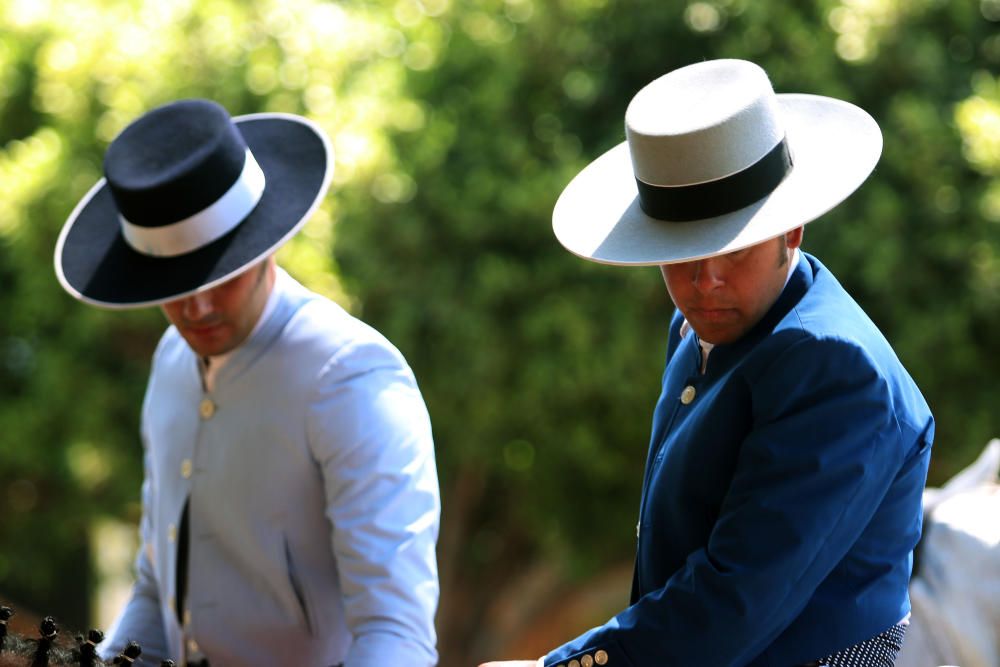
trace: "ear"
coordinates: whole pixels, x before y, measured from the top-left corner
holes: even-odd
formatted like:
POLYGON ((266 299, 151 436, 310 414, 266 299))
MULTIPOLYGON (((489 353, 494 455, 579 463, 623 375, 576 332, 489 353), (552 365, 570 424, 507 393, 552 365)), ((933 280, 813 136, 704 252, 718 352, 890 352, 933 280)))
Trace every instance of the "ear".
POLYGON ((803 226, 800 226, 784 234, 787 249, 794 249, 800 247, 803 236, 803 226))

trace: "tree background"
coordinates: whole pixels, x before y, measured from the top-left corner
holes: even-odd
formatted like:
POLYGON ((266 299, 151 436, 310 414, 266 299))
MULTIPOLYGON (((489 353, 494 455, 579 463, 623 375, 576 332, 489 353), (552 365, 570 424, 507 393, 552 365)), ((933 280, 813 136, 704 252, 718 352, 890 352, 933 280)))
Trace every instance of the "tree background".
POLYGON ((849 200, 806 230, 805 248, 821 257, 879 324, 923 390, 939 422, 930 482, 937 485, 967 463, 999 429, 1000 352, 993 338, 1000 325, 1000 0, 811 0, 806 2, 611 0, 4 0, 0 10, 0 313, 0 598, 59 618, 76 629, 95 622, 93 602, 111 546, 98 526, 110 519, 135 525, 141 476, 137 420, 150 355, 165 322, 156 310, 110 313, 78 304, 59 288, 51 267, 55 239, 75 204, 99 178, 106 145, 128 122, 149 108, 179 97, 213 97, 235 114, 272 110, 306 114, 328 129, 337 158, 334 186, 317 215, 279 257, 292 273, 380 329, 399 347, 415 369, 434 421, 444 508, 439 554, 443 587, 438 622, 443 667, 494 657, 531 657, 568 639, 626 602, 639 488, 671 307, 657 270, 599 266, 578 260, 557 245, 550 228, 551 209, 562 188, 583 165, 624 139, 624 110, 638 88, 668 70, 706 58, 735 57, 755 60, 767 70, 777 91, 832 95, 858 103, 880 121, 886 144, 874 176, 849 200))

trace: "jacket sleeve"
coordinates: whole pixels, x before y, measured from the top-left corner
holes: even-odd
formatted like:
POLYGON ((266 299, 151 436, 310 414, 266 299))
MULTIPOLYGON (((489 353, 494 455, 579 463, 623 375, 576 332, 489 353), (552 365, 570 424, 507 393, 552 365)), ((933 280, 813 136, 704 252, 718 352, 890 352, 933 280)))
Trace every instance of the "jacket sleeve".
POLYGON ((147 448, 144 467, 145 471, 142 489, 143 513, 140 525, 140 547, 135 560, 136 578, 130 599, 108 631, 105 641, 99 647, 99 653, 102 659, 109 661, 120 653, 129 641, 136 641, 143 650, 138 665, 158 666, 168 655, 159 595, 154 570, 151 525, 147 514, 153 489, 149 469, 149 454, 147 448))
POLYGON ((748 378, 752 399, 753 427, 743 441, 732 480, 706 544, 692 553, 661 589, 649 593, 608 622, 548 654, 545 665, 555 665, 599 649, 608 653, 607 665, 645 665, 655 655, 657 665, 739 666, 751 662, 791 623, 868 524, 903 462, 903 442, 884 378, 861 349, 844 341, 805 338, 789 345, 757 378, 748 378))
POLYGON ((414 378, 402 357, 386 340, 372 339, 349 345, 328 362, 309 410, 309 442, 323 473, 326 498, 326 514, 333 526, 331 547, 337 563, 347 623, 354 639, 344 667, 406 664, 418 667, 437 663, 434 617, 439 597, 436 550, 440 513, 440 499, 429 416, 414 378))

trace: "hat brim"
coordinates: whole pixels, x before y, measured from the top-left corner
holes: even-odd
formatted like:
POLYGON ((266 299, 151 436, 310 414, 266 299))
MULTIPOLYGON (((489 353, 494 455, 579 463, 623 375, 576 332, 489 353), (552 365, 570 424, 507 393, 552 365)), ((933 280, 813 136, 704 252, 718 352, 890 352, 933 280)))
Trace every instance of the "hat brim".
POLYGON ((325 135, 313 122, 299 116, 277 113, 243 115, 233 119, 265 176, 265 189, 260 201, 247 217, 230 232, 198 250, 176 257, 155 257, 136 252, 123 238, 118 210, 105 180, 101 179, 78 204, 63 227, 55 250, 55 266, 58 279, 65 289, 80 300, 99 307, 122 309, 158 305, 223 283, 273 253, 299 230, 320 203, 329 185, 333 171, 332 151, 325 135))
POLYGON ((623 142, 589 164, 564 189, 553 210, 553 229, 559 242, 569 251, 587 260, 614 265, 655 265, 695 260, 735 251, 773 238, 818 218, 836 206, 861 185, 875 167, 881 153, 882 139, 878 125, 869 114, 852 104, 832 98, 801 94, 776 95, 793 164, 783 181, 768 196, 744 208, 718 217, 681 222, 662 221, 645 215, 640 206, 628 145, 623 142))

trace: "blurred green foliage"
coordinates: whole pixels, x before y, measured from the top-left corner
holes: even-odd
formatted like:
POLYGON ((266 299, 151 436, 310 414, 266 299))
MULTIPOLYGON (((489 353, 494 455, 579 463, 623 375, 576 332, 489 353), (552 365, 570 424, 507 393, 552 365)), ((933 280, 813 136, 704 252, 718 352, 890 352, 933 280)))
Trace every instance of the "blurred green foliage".
POLYGON ((9 0, 0 7, 0 282, 0 411, 0 592, 83 625, 91 586, 87 527, 100 515, 135 519, 141 471, 136 421, 150 352, 164 324, 157 312, 107 313, 78 304, 59 289, 50 265, 61 222, 98 178, 105 145, 131 118, 164 101, 189 95, 216 98, 235 114, 266 110, 306 113, 328 129, 338 158, 333 192, 310 225, 280 256, 291 272, 350 308, 397 343, 417 373, 434 421, 443 490, 441 664, 461 664, 490 656, 504 604, 526 595, 541 564, 569 580, 630 557, 641 474, 671 308, 656 269, 598 267, 561 250, 550 232, 550 211, 562 187, 588 161, 623 140, 623 114, 632 95, 649 80, 680 65, 717 56, 753 59, 768 70, 777 91, 828 94, 853 101, 872 113, 883 129, 886 150, 873 178, 845 203, 806 230, 805 247, 822 258, 880 325, 923 389, 939 421, 931 482, 940 482, 968 462, 989 438, 999 434, 1000 350, 992 341, 1000 322, 1000 3, 995 0, 816 0, 805 2, 614 0, 254 0, 50 0, 9 0))

